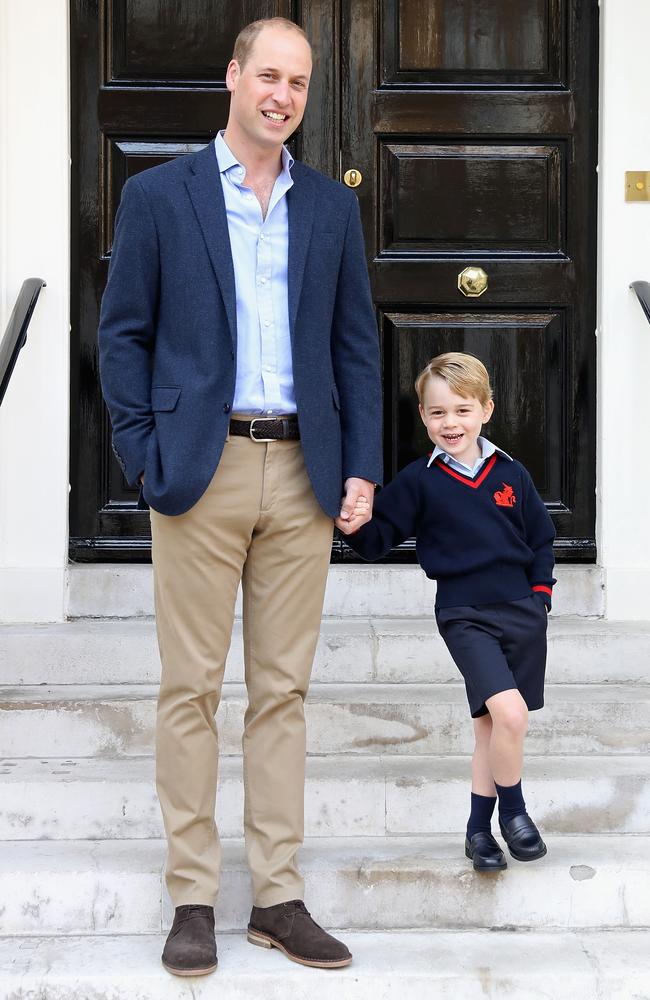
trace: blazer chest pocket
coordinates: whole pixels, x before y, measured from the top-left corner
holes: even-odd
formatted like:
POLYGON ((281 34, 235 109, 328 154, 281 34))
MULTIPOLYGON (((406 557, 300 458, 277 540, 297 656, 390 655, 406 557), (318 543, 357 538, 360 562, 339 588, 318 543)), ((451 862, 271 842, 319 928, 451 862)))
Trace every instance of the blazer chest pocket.
POLYGON ((153 411, 172 411, 176 408, 181 392, 181 387, 175 386, 152 386, 151 393, 151 407, 153 411))

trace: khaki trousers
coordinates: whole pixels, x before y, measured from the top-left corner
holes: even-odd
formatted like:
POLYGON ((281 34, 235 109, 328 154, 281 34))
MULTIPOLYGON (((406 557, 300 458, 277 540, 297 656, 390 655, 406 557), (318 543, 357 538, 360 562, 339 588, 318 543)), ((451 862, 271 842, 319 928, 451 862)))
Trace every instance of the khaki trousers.
POLYGON ((242 579, 245 669, 248 698, 243 738, 246 849, 256 906, 269 906, 303 896, 303 882, 296 866, 296 853, 303 840, 305 739, 304 703, 319 631, 334 524, 317 503, 305 470, 300 441, 257 443, 247 438, 229 437, 210 487, 190 512, 174 517, 151 511, 156 621, 162 668, 156 732, 156 778, 168 845, 167 884, 174 906, 191 903, 213 905, 219 886, 220 848, 215 813, 218 754, 218 737, 215 718, 231 636, 237 588, 242 579))

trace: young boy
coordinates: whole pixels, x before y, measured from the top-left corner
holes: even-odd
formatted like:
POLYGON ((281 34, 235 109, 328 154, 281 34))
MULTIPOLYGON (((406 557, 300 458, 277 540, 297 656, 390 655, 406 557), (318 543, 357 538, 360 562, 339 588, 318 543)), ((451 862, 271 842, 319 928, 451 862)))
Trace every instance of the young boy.
MULTIPOLYGON (((523 746, 529 711, 542 708, 546 652, 547 610, 551 608, 554 527, 525 467, 480 435, 482 425, 490 419, 494 407, 488 372, 478 358, 462 353, 447 353, 432 359, 415 382, 421 416, 434 447, 430 457, 420 458, 403 469, 375 499, 372 520, 345 539, 364 559, 378 559, 406 538, 415 535, 417 559, 429 578, 437 579, 436 620, 441 634, 464 679, 475 732, 470 813, 464 850, 476 871, 489 872, 507 868, 505 856, 491 832, 491 819, 498 795, 500 830, 513 858, 528 862, 545 856, 547 848, 526 809, 521 786, 523 746)), ((368 502, 361 499, 348 526, 351 532, 368 502)))

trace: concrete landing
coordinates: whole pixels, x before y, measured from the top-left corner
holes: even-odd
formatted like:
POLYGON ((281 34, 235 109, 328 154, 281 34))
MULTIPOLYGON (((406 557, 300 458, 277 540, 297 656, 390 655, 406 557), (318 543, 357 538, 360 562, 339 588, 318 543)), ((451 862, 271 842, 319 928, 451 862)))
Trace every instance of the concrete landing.
POLYGON ((354 956, 353 965, 343 970, 312 970, 290 962, 276 950, 268 951, 249 945, 243 935, 218 936, 219 968, 210 976, 185 979, 169 975, 159 962, 164 940, 160 935, 129 937, 0 939, 0 996, 5 1000, 211 1000, 218 997, 234 1000, 348 1000, 526 1000, 646 1000, 650 995, 650 932, 610 931, 561 933, 472 931, 466 933, 341 933, 354 956))

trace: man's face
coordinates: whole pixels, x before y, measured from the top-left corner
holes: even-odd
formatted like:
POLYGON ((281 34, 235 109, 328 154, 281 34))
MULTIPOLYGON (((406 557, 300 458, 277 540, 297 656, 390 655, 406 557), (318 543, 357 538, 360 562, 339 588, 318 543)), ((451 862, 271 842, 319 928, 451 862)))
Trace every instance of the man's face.
POLYGON ((264 149, 281 146, 298 127, 303 118, 312 66, 310 46, 298 32, 280 27, 266 27, 261 30, 243 67, 233 60, 229 64, 226 75, 226 84, 231 93, 229 128, 234 125, 248 141, 264 149))

